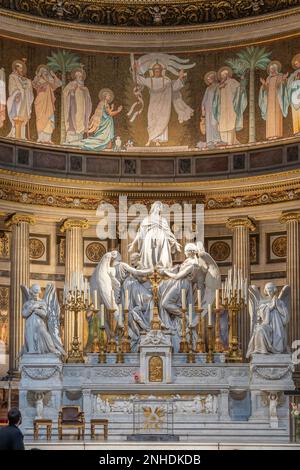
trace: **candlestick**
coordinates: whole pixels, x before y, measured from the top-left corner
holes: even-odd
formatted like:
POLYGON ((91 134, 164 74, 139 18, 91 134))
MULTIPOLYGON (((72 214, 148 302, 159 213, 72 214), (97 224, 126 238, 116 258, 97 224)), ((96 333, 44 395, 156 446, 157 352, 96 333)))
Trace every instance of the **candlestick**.
POLYGON ((115 310, 113 309, 109 309, 110 329, 110 339, 108 343, 107 350, 110 353, 116 353, 117 351, 117 346, 115 338, 115 333, 114 316, 115 310))
POLYGON ((125 303, 124 310, 128 310, 129 306, 129 298, 128 289, 126 289, 125 292, 125 303))
POLYGON ((122 308, 122 304, 119 304, 119 313, 118 324, 120 328, 123 328, 123 319, 122 308))
MULTIPOLYGON (((128 332, 128 316, 129 312, 128 309, 124 308, 124 330, 122 346, 122 350, 124 353, 128 353, 131 352, 131 348, 130 343, 128 332)), ((126 301, 125 304, 126 306, 126 301)))
MULTIPOLYGON (((182 339, 181 337, 179 352, 182 353, 187 353, 188 351, 188 344, 186 338, 186 309, 182 308, 182 339)), ((185 291, 184 288, 183 290, 185 291)))
POLYGON ((98 309, 98 305, 97 294, 97 290, 94 290, 94 305, 96 309, 98 309))
POLYGON ((94 308, 92 313, 93 317, 92 319, 93 323, 93 336, 92 349, 92 353, 97 353, 100 351, 99 347, 98 328, 98 310, 94 308))
POLYGON ((119 325, 121 324, 119 322, 118 329, 118 343, 117 348, 116 363, 124 363, 124 357, 122 345, 123 328, 119 325))
POLYGON ((221 342, 220 325, 220 319, 221 309, 215 309, 215 340, 214 351, 217 353, 221 353, 224 351, 224 347, 222 341, 221 342))
POLYGON ((100 350, 98 358, 98 362, 101 363, 106 363, 106 352, 107 342, 107 338, 105 330, 105 326, 103 325, 104 326, 100 326, 100 350))
POLYGON ((203 311, 203 309, 201 308, 197 308, 196 311, 198 315, 198 325, 197 336, 196 349, 196 353, 204 353, 205 351, 205 344, 203 336, 204 329, 203 327, 204 317, 203 319, 201 315, 203 311))
POLYGON ((193 349, 193 330, 191 322, 190 321, 189 328, 189 344, 187 356, 187 363, 195 363, 195 355, 193 349))
POLYGON ((214 362, 213 347, 213 327, 212 325, 208 325, 207 329, 208 335, 208 351, 206 361, 207 359, 207 363, 212 363, 214 362))
MULTIPOLYGON (((64 307, 66 313, 70 312, 74 312, 74 328, 73 339, 71 345, 71 349, 68 353, 66 361, 68 363, 84 363, 83 351, 81 349, 81 342, 79 341, 78 330, 78 317, 79 313, 81 314, 86 313, 86 307, 81 294, 77 295, 77 291, 74 296, 71 290, 67 298, 64 307)), ((67 315, 64 316, 67 318, 67 315)))

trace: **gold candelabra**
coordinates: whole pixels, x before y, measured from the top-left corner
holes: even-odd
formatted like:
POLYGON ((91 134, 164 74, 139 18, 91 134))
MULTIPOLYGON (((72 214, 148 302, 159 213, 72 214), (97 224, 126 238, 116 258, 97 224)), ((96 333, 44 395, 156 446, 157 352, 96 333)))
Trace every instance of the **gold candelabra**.
POLYGON ((158 288, 159 284, 162 279, 162 276, 158 273, 156 269, 155 269, 153 273, 149 276, 149 279, 152 285, 153 299, 154 303, 153 312, 153 318, 151 322, 151 329, 154 330, 161 330, 161 322, 159 317, 158 302, 158 288))
POLYGON ((204 339, 204 327, 205 318, 202 318, 201 315, 203 311, 203 309, 199 307, 196 308, 196 312, 198 315, 199 320, 198 321, 197 338, 196 347, 196 353, 205 353, 206 351, 204 339))
POLYGON ((208 342, 208 346, 207 359, 207 363, 213 363, 214 361, 214 356, 213 352, 214 348, 213 343, 213 327, 212 325, 208 325, 207 327, 208 339, 207 337, 208 342))
POLYGON ((104 325, 101 325, 100 328, 100 349, 98 358, 98 362, 101 363, 106 363, 106 351, 107 339, 104 325))
POLYGON ((127 353, 131 352, 131 348, 130 343, 128 331, 128 318, 129 312, 128 308, 125 308, 124 311, 124 331, 122 345, 122 349, 123 353, 127 353))
POLYGON ((215 337, 214 348, 214 352, 218 353, 222 353, 224 351, 224 347, 221 339, 220 328, 220 315, 222 310, 220 309, 214 309, 215 315, 215 337))
POLYGON ((195 354, 193 350, 193 328, 191 324, 189 326, 189 341, 187 357, 187 362, 190 363, 195 363, 195 354))
POLYGON ((122 344, 123 332, 123 327, 119 325, 118 326, 118 343, 117 348, 116 363, 124 363, 124 356, 122 344))
POLYGON ((109 309, 110 328, 110 339, 108 343, 107 350, 110 353, 116 353, 117 351, 117 346, 115 338, 114 316, 115 311, 114 309, 109 309))
POLYGON ((238 336, 238 314, 241 309, 245 306, 245 302, 241 297, 241 292, 236 291, 230 296, 225 299, 224 307, 228 311, 229 319, 229 346, 228 351, 226 355, 226 362, 243 362, 242 352, 239 347, 238 336))
POLYGON ((182 308, 182 337, 180 343, 179 352, 182 353, 188 353, 189 349, 188 343, 186 337, 186 308, 182 308))
POLYGON ((83 291, 76 289, 73 291, 70 290, 65 301, 65 310, 68 312, 74 312, 74 328, 73 339, 71 345, 71 350, 69 350, 68 355, 66 361, 68 363, 84 363, 83 352, 81 348, 81 343, 78 336, 78 315, 86 312, 86 306, 84 300, 84 295, 83 291))
POLYGON ((89 307, 92 310, 93 314, 93 319, 92 317, 93 325, 93 336, 92 349, 92 353, 99 353, 99 338, 98 334, 99 326, 98 314, 99 310, 96 309, 92 303, 89 307))

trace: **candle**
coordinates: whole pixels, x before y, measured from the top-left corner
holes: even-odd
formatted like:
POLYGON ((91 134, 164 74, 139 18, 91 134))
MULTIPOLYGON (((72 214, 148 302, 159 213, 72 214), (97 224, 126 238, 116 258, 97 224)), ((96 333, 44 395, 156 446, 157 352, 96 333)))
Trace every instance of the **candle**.
POLYGON ((193 316, 192 304, 189 304, 189 326, 193 325, 192 324, 192 314, 193 316))
POLYGON ((98 308, 97 295, 97 290, 94 290, 94 306, 96 310, 98 308))
POLYGON ((88 285, 88 305, 91 305, 91 296, 90 285, 88 285))
POLYGON ((208 326, 212 326, 212 305, 210 304, 208 304, 208 326))
POLYGON ((182 309, 185 310, 186 310, 186 290, 184 289, 183 288, 181 292, 182 302, 182 309))
POLYGON ((129 300, 128 289, 126 289, 125 292, 125 310, 128 310, 129 300))
POLYGON ((244 281, 244 297, 246 303, 248 296, 248 282, 246 278, 244 281))
POLYGON ((100 309, 100 327, 104 327, 104 320, 105 322, 104 315, 104 306, 105 305, 101 304, 100 309))
POLYGON ((119 304, 119 316, 118 321, 119 327, 123 327, 123 321, 122 308, 122 304, 119 304))
POLYGON ((201 301, 201 291, 199 288, 197 291, 197 300, 198 308, 201 309, 202 302, 201 301))
POLYGON ((216 289, 216 309, 220 309, 220 300, 219 293, 219 289, 216 289))

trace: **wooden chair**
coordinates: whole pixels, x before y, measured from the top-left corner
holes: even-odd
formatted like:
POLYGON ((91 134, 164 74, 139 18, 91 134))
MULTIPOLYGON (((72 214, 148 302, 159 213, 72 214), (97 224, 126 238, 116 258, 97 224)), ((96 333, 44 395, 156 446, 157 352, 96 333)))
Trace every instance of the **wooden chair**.
POLYGON ((85 421, 84 412, 80 411, 80 406, 64 406, 59 413, 58 420, 58 432, 59 440, 62 440, 63 432, 63 428, 72 429, 77 429, 78 433, 78 441, 81 435, 84 440, 85 428, 85 421))

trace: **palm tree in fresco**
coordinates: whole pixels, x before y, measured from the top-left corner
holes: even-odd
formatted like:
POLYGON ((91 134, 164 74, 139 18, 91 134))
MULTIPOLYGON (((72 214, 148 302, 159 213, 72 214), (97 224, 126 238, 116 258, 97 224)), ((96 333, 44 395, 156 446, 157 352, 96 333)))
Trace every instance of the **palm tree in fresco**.
POLYGON ((66 85, 67 77, 67 73, 71 71, 76 68, 80 68, 82 65, 79 57, 75 54, 68 51, 62 50, 57 51, 59 52, 52 52, 51 56, 47 57, 48 61, 47 65, 53 72, 57 72, 61 73, 62 88, 61 89, 61 121, 60 140, 61 144, 65 142, 66 134, 64 108, 63 90, 66 85))
POLYGON ((271 60, 270 57, 272 53, 268 51, 263 47, 256 47, 252 46, 244 49, 237 53, 236 58, 228 59, 226 62, 233 70, 236 75, 240 77, 244 77, 249 73, 249 143, 253 143, 256 142, 255 113, 255 74, 256 70, 266 71, 268 65, 271 60))

